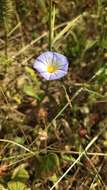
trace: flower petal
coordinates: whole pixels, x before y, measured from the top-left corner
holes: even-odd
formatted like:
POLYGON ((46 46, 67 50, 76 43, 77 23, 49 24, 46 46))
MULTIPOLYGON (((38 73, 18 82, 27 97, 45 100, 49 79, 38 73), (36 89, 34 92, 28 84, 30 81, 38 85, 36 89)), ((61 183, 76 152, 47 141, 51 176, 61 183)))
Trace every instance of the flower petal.
POLYGON ((46 79, 49 80, 53 80, 58 79, 62 77, 67 74, 68 68, 68 64, 69 64, 67 59, 64 55, 54 52, 48 51, 43 53, 39 56, 38 56, 34 64, 34 68, 37 69, 37 70, 40 74, 42 76, 46 79), (50 65, 52 64, 56 65, 58 69, 58 70, 52 73, 47 72, 47 70, 49 63, 50 65))
POLYGON ((54 56, 56 57, 56 62, 60 63, 59 64, 59 66, 61 66, 68 65, 68 61, 66 57, 64 55, 54 52, 54 56))
POLYGON ((42 60, 37 58, 33 66, 35 70, 36 69, 38 72, 42 72, 46 71, 47 67, 46 64, 41 61, 42 60))
POLYGON ((36 59, 42 60, 40 61, 44 62, 48 64, 52 63, 53 56, 53 52, 49 51, 43 53, 36 59))
POLYGON ((68 64, 60 66, 59 65, 58 70, 60 70, 66 72, 68 71, 68 64))
POLYGON ((51 73, 49 80, 54 80, 59 79, 63 77, 67 74, 67 72, 60 70, 56 71, 55 73, 51 73))
POLYGON ((50 80, 50 76, 51 74, 47 72, 42 72, 39 74, 47 80, 50 80))

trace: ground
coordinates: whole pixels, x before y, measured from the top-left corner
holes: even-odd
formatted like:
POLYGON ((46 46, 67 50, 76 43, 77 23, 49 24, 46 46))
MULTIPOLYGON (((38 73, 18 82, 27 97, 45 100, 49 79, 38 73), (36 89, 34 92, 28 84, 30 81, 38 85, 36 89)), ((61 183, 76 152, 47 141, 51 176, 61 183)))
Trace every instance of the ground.
POLYGON ((16 12, 12 16, 12 24, 9 25, 9 29, 4 25, 0 32, 0 124, 0 158, 1 162, 0 169, 0 180, 1 190, 51 190, 54 184, 56 190, 107 190, 107 126, 107 28, 106 24, 107 20, 107 4, 106 0, 62 0, 61 2, 58 0, 53 1, 54 26, 52 28, 54 35, 52 42, 52 49, 66 56, 69 62, 69 68, 68 73, 63 79, 52 81, 47 81, 41 77, 39 73, 33 68, 33 64, 36 58, 42 53, 48 50, 49 46, 49 1, 19 0, 19 2, 15 1, 15 8, 16 12), (59 183, 55 185, 58 180, 65 174, 69 167, 71 167, 70 171, 65 175, 59 183))

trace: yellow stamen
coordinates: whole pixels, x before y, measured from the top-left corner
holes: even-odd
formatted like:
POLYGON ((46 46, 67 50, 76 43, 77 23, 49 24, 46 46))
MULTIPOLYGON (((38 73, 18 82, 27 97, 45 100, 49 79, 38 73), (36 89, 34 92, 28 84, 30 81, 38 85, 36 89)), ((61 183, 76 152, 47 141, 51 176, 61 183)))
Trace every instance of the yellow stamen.
POLYGON ((54 73, 58 68, 57 65, 51 64, 50 63, 47 67, 47 71, 50 73, 54 73))

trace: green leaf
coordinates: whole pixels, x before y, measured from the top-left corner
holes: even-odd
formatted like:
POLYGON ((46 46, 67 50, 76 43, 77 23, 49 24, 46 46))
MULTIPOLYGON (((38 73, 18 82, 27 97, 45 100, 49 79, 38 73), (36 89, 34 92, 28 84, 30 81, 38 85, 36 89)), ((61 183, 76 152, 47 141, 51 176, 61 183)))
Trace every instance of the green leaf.
MULTIPOLYGON (((54 185, 58 180, 58 178, 56 174, 54 174, 54 175, 49 177, 49 179, 54 185)), ((59 190, 59 185, 57 184, 55 189, 58 190, 59 190)))
POLYGON ((26 95, 33 97, 39 100, 40 100, 39 96, 36 95, 36 91, 33 86, 26 84, 25 83, 23 90, 26 95))
POLYGON ((43 12, 46 13, 46 4, 45 0, 37 0, 37 3, 40 7, 43 12))
POLYGON ((32 79, 36 77, 36 75, 34 71, 34 70, 29 67, 28 68, 26 65, 25 70, 32 78, 32 79))
POLYGON ((50 153, 44 156, 42 156, 40 167, 40 169, 42 177, 45 176, 46 177, 51 176, 56 172, 59 170, 59 160, 58 156, 54 153, 50 153))
POLYGON ((21 180, 21 181, 25 182, 29 179, 29 175, 27 171, 24 167, 24 165, 21 165, 16 168, 15 169, 13 172, 11 179, 17 180, 21 180))
POLYGON ((107 40, 105 36, 101 39, 100 44, 101 48, 106 49, 107 49, 107 40))
POLYGON ((0 190, 7 190, 1 183, 0 185, 0 190))
POLYGON ((23 90, 26 95, 30 96, 35 97, 35 91, 33 87, 29 85, 26 84, 25 83, 24 88, 23 90))
POLYGON ((18 137, 18 135, 15 139, 14 138, 15 142, 19 144, 24 145, 25 141, 24 137, 18 137))
MULTIPOLYGON (((63 154, 62 159, 69 162, 75 162, 76 160, 73 156, 69 155, 64 155, 63 154)), ((82 165, 80 161, 77 162, 79 163, 77 164, 82 165)))
POLYGON ((38 80, 36 72, 31 68, 26 66, 25 69, 25 70, 27 74, 28 75, 29 75, 32 80, 33 81, 34 81, 37 86, 38 86, 40 82, 38 80))
POLYGON ((57 182, 58 178, 56 174, 55 174, 49 178, 51 182, 52 180, 53 184, 56 182, 57 182))
POLYGON ((94 46, 97 42, 97 40, 87 39, 86 41, 85 48, 85 52, 94 46))
POLYGON ((72 156, 70 155, 63 155, 62 158, 67 161, 70 161, 75 162, 76 159, 72 156))
POLYGON ((17 181, 10 181, 9 180, 8 185, 9 190, 26 190, 26 186, 23 182, 17 181))

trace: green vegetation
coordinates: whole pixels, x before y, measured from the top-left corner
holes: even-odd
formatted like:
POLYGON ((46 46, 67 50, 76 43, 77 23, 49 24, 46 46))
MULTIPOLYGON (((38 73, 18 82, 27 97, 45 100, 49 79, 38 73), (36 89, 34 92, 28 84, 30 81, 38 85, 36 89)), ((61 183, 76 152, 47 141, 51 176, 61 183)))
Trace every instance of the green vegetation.
POLYGON ((51 0, 0 0, 0 93, 0 190, 70 190, 107 190, 107 111, 107 0, 53 0, 51 5, 51 0), (68 75, 62 79, 48 82, 41 77, 33 68, 34 59, 49 48, 64 55, 69 59, 69 68, 68 75))

